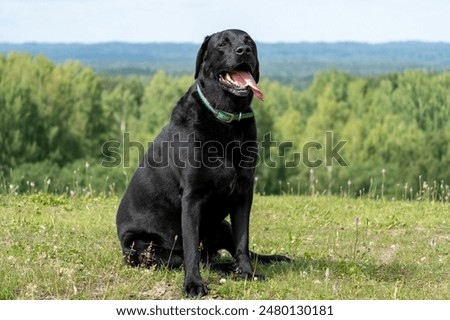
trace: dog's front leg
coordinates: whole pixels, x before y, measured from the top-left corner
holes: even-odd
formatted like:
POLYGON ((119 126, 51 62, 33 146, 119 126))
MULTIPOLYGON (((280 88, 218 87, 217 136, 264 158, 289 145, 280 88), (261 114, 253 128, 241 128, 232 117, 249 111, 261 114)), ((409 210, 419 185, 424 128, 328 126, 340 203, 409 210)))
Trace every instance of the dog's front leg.
POLYGON ((252 200, 252 196, 250 195, 237 207, 235 211, 231 213, 231 221, 234 241, 236 246, 236 251, 234 255, 238 269, 237 271, 241 277, 250 280, 264 280, 264 276, 260 274, 257 274, 252 270, 248 244, 249 242, 249 219, 252 200))
POLYGON ((184 289, 186 294, 193 297, 206 295, 208 293, 208 289, 206 285, 201 279, 199 267, 200 258, 199 245, 199 230, 201 214, 201 200, 187 196, 183 196, 182 201, 182 229, 183 245, 184 267, 185 274, 184 289))

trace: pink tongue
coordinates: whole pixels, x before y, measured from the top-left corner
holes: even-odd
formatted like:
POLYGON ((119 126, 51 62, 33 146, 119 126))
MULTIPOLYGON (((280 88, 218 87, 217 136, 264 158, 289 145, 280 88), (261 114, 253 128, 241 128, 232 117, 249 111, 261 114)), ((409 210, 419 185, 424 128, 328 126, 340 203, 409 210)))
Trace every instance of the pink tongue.
POLYGON ((260 89, 258 87, 254 79, 250 73, 249 72, 241 71, 233 71, 229 72, 231 78, 241 86, 249 86, 257 98, 261 100, 262 101, 264 100, 264 96, 260 89))

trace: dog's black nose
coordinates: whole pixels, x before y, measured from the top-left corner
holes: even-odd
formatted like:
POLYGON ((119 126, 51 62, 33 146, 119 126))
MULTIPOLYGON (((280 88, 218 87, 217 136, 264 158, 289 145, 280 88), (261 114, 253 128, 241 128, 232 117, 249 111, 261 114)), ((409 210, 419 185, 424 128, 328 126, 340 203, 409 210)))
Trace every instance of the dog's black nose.
POLYGON ((235 51, 237 55, 250 54, 252 52, 252 48, 250 46, 246 46, 246 45, 244 46, 240 46, 235 49, 235 51))

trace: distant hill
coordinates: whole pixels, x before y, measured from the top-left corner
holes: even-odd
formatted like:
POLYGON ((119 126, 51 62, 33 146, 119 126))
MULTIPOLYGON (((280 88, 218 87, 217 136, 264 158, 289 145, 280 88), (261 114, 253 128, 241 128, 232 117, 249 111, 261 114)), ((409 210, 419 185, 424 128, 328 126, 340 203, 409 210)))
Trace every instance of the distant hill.
POLYGON ((13 51, 28 53, 34 55, 41 54, 58 63, 68 60, 77 60, 98 70, 110 72, 126 72, 128 68, 135 71, 142 70, 156 70, 162 68, 171 73, 192 73, 195 63, 196 52, 200 46, 196 44, 180 43, 158 43, 136 44, 116 42, 109 43, 87 44, 74 43, 64 44, 57 43, 53 44, 43 43, 26 43, 22 44, 0 43, 0 52, 7 53, 13 51))
MULTIPOLYGON (((258 43, 262 74, 267 77, 302 88, 318 72, 332 68, 360 75, 370 75, 401 71, 407 69, 417 68, 432 71, 440 71, 450 69, 450 43, 400 42, 381 44, 372 44, 349 42, 338 43, 258 43)), ((78 60, 100 72, 115 75, 150 75, 158 69, 162 69, 171 74, 193 74, 196 55, 200 44, 188 43, 130 43, 113 42, 109 43, 87 44, 71 43, 67 44, 27 43, 22 44, 0 43, 0 53, 6 54, 12 51, 25 52, 33 55, 42 54, 54 61, 60 63, 67 60, 78 60)))

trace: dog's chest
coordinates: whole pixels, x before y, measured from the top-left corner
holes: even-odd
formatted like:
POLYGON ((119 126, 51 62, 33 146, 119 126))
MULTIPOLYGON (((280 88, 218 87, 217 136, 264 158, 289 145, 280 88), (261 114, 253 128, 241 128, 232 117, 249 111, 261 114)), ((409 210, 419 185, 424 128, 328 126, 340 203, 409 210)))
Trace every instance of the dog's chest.
POLYGON ((218 194, 227 196, 232 194, 235 192, 238 178, 238 173, 236 169, 232 168, 226 168, 215 174, 214 177, 215 190, 218 194))
POLYGON ((210 177, 214 181, 215 193, 227 196, 237 193, 249 187, 249 183, 253 178, 254 167, 256 163, 257 150, 255 145, 251 151, 250 143, 243 144, 241 141, 234 141, 216 148, 207 148, 202 155, 208 159, 203 164, 209 169, 210 177))

